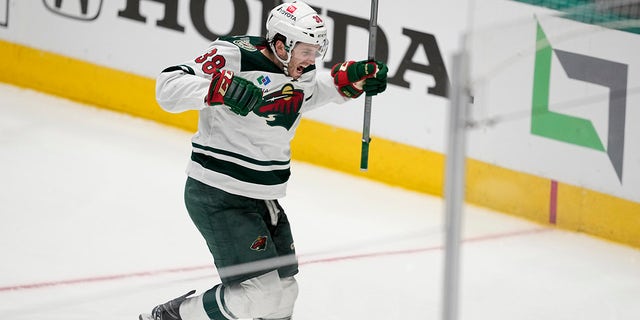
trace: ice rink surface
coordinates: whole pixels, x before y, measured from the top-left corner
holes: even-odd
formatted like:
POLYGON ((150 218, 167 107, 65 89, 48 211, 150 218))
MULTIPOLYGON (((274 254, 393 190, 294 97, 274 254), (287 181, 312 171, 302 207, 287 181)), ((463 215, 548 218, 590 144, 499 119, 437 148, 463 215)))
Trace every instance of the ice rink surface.
MULTIPOLYGON (((44 320, 48 319, 135 320, 140 312, 149 312, 151 307, 193 289, 202 292, 219 282, 209 252, 183 207, 182 196, 191 133, 12 86, 0 85, 0 313, 4 319, 44 320)), ((411 319, 441 319, 443 264, 443 200, 294 161, 287 197, 281 201, 292 223, 300 265, 300 293, 294 316, 296 320, 411 319)), ((535 224, 514 217, 466 205, 461 265, 460 319, 477 320, 575 320, 640 319, 640 250, 584 235, 535 224)))

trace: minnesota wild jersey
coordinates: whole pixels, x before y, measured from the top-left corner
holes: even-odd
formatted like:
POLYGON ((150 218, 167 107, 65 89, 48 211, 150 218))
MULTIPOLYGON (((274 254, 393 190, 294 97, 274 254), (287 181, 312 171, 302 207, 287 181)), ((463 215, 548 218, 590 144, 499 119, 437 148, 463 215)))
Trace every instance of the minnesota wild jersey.
POLYGON ((183 64, 167 68, 158 76, 156 86, 156 99, 165 111, 176 113, 188 110, 199 110, 198 132, 192 137, 192 154, 187 169, 188 176, 208 185, 218 188, 230 193, 258 199, 276 199, 284 196, 290 173, 290 143, 299 124, 302 113, 331 102, 341 103, 347 100, 336 89, 329 73, 316 73, 315 65, 309 66, 300 78, 295 80, 285 75, 281 69, 259 51, 267 46, 265 38, 243 36, 239 37, 223 37, 213 42, 204 54, 183 64), (225 105, 209 106, 204 102, 211 80, 211 75, 216 69, 233 71, 235 75, 252 82, 263 90, 263 103, 246 116, 236 115, 225 105))

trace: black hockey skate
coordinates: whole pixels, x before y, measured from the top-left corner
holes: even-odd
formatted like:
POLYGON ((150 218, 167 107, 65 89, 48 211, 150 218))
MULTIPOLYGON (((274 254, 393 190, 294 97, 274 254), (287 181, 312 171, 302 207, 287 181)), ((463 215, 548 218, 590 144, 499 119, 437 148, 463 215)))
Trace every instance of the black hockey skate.
POLYGON ((157 306, 152 309, 151 314, 139 314, 139 320, 182 320, 182 319, 179 313, 179 308, 182 303, 191 295, 195 293, 195 290, 192 290, 184 295, 157 306))

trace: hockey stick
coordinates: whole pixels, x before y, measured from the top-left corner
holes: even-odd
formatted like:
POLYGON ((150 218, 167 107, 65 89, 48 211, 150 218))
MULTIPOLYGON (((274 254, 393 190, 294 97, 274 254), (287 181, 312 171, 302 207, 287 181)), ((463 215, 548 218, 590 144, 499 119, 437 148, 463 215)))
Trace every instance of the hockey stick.
MULTIPOLYGON (((364 113, 364 118, 362 136, 361 158, 360 167, 361 171, 367 171, 368 167, 369 145, 371 140, 370 137, 370 122, 371 116, 372 96, 365 96, 364 113)), ((372 61, 375 60, 375 55, 377 31, 378 0, 371 0, 371 7, 369 31, 368 59, 372 61)))

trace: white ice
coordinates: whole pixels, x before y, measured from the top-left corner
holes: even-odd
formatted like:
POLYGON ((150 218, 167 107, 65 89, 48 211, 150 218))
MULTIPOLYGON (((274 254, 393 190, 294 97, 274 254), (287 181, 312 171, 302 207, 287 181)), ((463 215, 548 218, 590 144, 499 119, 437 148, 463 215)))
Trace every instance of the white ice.
MULTIPOLYGON (((139 313, 194 288, 201 292, 219 282, 208 250, 186 213, 182 199, 184 172, 190 150, 190 133, 177 129, 12 86, 0 85, 0 315, 5 319, 92 319, 136 319, 139 313)), ((294 317, 298 320, 317 319, 441 319, 443 264, 443 199, 381 184, 295 161, 287 198, 281 201, 291 220, 300 262, 300 294, 294 317)), ((640 250, 607 241, 528 222, 511 216, 466 205, 460 291, 460 319, 577 320, 640 319, 640 250)))

